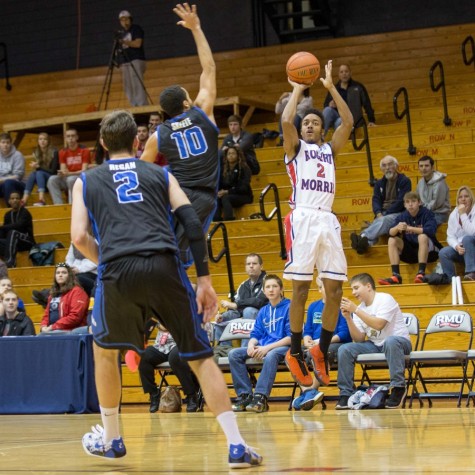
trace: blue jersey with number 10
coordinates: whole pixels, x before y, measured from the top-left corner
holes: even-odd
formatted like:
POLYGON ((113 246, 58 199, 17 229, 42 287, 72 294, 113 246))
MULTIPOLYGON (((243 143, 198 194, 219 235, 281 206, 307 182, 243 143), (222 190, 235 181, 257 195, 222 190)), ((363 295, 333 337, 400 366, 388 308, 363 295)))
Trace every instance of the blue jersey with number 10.
POLYGON ((213 191, 217 190, 219 178, 218 141, 219 129, 210 120, 202 110, 197 107, 192 107, 191 109, 165 122, 158 127, 156 132, 157 136, 158 150, 165 155, 171 171, 182 187, 209 189, 213 191))

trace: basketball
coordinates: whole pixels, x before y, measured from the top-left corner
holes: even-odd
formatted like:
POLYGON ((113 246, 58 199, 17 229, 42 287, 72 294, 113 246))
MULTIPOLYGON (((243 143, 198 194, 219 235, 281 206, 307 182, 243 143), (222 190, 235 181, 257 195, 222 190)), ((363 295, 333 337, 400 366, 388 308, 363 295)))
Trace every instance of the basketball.
POLYGON ((291 80, 300 84, 311 84, 318 78, 320 71, 320 64, 317 58, 312 53, 306 52, 298 52, 291 56, 288 61, 286 67, 286 71, 288 76, 291 80))

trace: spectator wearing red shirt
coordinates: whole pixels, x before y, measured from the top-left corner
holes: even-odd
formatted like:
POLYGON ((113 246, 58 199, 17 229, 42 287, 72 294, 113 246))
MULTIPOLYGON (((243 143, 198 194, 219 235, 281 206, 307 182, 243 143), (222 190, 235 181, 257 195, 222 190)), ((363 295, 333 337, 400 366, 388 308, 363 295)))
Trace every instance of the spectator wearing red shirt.
POLYGON ((63 190, 68 192, 68 202, 72 203, 72 188, 76 180, 81 172, 87 169, 90 162, 90 150, 78 144, 78 132, 74 129, 68 129, 65 134, 65 140, 67 147, 60 150, 59 155, 59 161, 60 167, 57 174, 52 176, 48 179, 47 186, 54 204, 64 204, 62 193, 63 190))

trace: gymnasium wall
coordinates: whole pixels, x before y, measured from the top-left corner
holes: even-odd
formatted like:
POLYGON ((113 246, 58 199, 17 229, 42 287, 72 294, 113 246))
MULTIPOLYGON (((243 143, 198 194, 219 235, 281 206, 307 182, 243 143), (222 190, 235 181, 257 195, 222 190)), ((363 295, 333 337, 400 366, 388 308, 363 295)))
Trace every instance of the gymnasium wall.
MULTIPOLYGON (((196 54, 190 34, 175 26, 177 18, 171 10, 177 1, 165 0, 49 0, 2 0, 0 10, 0 42, 7 43, 11 76, 107 65, 111 54, 115 32, 119 26, 117 15, 123 9, 127 9, 134 15, 135 21, 144 28, 146 54, 149 59, 155 59, 196 54)), ((331 0, 338 16, 338 35, 347 36, 460 23, 475 21, 475 2, 468 0, 432 0, 428 2, 417 0, 335 0, 331 0)), ((254 39, 252 16, 252 4, 260 0, 196 0, 203 26, 212 47, 215 52, 253 47, 254 39)), ((277 44, 277 38, 271 26, 266 24, 267 45, 277 44)), ((0 78, 5 73, 0 65, 0 78)))

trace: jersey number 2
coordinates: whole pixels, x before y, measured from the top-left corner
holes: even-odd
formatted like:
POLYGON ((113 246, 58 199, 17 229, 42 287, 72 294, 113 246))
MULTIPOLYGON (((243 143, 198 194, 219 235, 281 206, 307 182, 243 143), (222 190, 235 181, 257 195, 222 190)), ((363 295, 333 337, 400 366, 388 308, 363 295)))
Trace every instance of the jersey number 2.
POLYGON ((116 190, 117 195, 119 203, 130 203, 139 202, 143 201, 143 197, 142 193, 133 191, 138 188, 139 184, 137 173, 129 170, 130 171, 122 171, 114 173, 113 177, 114 183, 120 183, 116 190))

